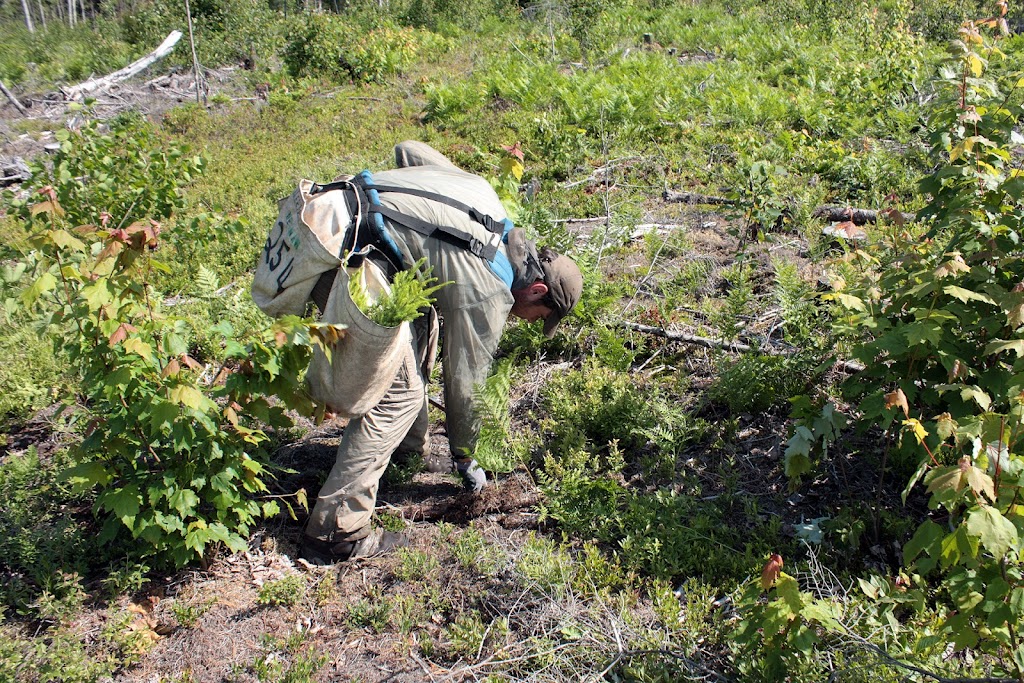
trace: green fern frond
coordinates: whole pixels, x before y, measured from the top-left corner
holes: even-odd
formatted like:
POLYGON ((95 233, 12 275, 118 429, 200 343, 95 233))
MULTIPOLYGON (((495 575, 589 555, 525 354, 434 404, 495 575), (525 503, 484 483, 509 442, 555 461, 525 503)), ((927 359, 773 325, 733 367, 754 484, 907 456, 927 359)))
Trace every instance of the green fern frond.
POLYGON ((200 264, 195 276, 195 283, 196 291, 199 296, 213 296, 220 287, 219 279, 216 273, 200 264))
POLYGON ((481 424, 474 457, 481 467, 492 472, 507 472, 512 470, 518 462, 509 446, 511 431, 511 418, 509 414, 509 396, 511 391, 514 357, 509 357, 495 365, 490 376, 481 384, 477 386, 474 395, 474 408, 481 424))
POLYGON ((795 264, 779 259, 773 259, 772 264, 775 271, 776 286, 774 294, 781 312, 785 330, 791 341, 802 341, 812 332, 817 314, 813 299, 814 293, 810 285, 801 278, 795 264))
POLYGON ((367 317, 383 327, 395 327, 404 322, 414 320, 422 315, 425 309, 432 305, 435 299, 432 295, 449 283, 433 284, 438 280, 430 275, 430 268, 426 266, 426 259, 420 259, 411 268, 397 273, 391 283, 390 292, 382 295, 376 302, 371 304, 360 277, 354 275, 349 282, 349 292, 353 301, 367 317))

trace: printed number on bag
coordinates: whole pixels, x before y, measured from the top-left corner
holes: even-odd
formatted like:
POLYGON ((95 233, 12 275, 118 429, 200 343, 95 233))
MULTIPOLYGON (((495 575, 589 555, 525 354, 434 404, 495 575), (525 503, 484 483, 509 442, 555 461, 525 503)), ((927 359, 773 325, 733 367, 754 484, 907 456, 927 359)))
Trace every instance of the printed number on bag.
POLYGON ((269 270, 273 273, 277 273, 278 294, 284 291, 287 280, 293 269, 295 256, 292 249, 297 250, 300 245, 300 241, 294 228, 294 215, 289 213, 285 215, 283 222, 279 220, 267 238, 264 250, 264 260, 269 270), (286 227, 284 220, 288 223, 286 227))

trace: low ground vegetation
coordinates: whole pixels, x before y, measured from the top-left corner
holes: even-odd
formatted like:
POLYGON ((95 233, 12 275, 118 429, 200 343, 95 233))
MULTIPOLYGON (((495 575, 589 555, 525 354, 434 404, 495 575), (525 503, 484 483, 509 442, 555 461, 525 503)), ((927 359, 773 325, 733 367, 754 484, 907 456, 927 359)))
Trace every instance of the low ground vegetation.
MULTIPOLYGON (((0 225, 2 273, 0 511, 0 679, 22 681, 281 681, 451 678, 455 680, 1023 680, 1020 474, 1022 307, 1020 260, 1021 38, 1000 32, 1016 9, 971 2, 717 2, 453 3, 419 0, 388 6, 356 2, 314 13, 283 3, 201 3, 192 9, 202 65, 239 64, 230 93, 141 113, 98 100, 73 111, 67 127, 41 117, 3 120, 7 140, 54 141, 59 149, 31 160, 31 179, 6 191, 0 225), (576 314, 550 342, 531 325, 509 325, 496 374, 477 398, 486 425, 479 455, 497 479, 482 497, 459 493, 454 479, 395 464, 381 496, 380 524, 410 533, 414 544, 392 556, 324 570, 292 560, 307 498, 323 482, 342 424, 320 421, 299 380, 310 349, 335 333, 309 319, 266 320, 247 297, 249 272, 277 207, 298 180, 387 166, 394 142, 423 138, 493 183, 519 226, 579 259, 588 283, 576 314), (842 221, 826 235, 814 210, 824 203, 876 209, 881 219, 862 228, 842 221)), ((0 78, 40 112, 43 93, 138 57, 184 20, 180 6, 158 1, 70 28, 57 23, 29 35, 6 5, 0 78)), ((191 70, 191 56, 180 50, 160 68, 191 70)), ((438 413, 433 447, 446 448, 438 413)))

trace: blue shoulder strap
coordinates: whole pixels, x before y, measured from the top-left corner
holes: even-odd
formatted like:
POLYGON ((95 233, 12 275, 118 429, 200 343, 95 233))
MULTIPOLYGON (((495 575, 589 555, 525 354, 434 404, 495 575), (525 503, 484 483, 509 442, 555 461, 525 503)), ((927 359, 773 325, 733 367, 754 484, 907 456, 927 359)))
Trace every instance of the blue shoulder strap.
MULTIPOLYGON (((368 221, 372 232, 384 248, 400 267, 405 267, 403 258, 400 250, 387 229, 382 216, 380 212, 371 210, 368 221)), ((374 185, 372 176, 368 170, 364 170, 355 178, 364 189, 372 207, 381 207, 378 191, 372 186, 374 185)))
POLYGON ((507 244, 508 233, 514 226, 508 218, 499 221, 468 206, 444 196, 419 190, 388 186, 376 186, 369 171, 364 170, 355 179, 358 185, 362 186, 370 203, 370 214, 369 221, 371 229, 386 247, 399 255, 399 263, 403 262, 398 248, 386 227, 384 217, 429 236, 439 231, 449 238, 454 238, 468 250, 487 261, 492 271, 511 289, 514 279, 513 268, 505 253, 492 246, 485 245, 471 234, 450 226, 440 226, 427 223, 417 218, 403 214, 383 206, 380 201, 379 191, 406 193, 441 202, 464 211, 476 222, 484 226, 490 233, 501 234, 501 242, 507 244))

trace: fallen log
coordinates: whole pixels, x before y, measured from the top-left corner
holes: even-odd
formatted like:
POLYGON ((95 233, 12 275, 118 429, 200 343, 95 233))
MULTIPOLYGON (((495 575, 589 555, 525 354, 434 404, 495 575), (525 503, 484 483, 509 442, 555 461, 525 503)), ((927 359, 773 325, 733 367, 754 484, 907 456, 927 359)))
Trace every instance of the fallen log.
MULTIPOLYGON (((822 218, 831 222, 837 222, 850 221, 857 225, 863 225, 867 223, 876 223, 880 215, 893 219, 898 215, 903 222, 916 222, 916 215, 912 213, 900 212, 891 209, 880 211, 847 206, 829 205, 823 205, 816 208, 812 215, 817 218, 822 218)), ((720 205, 733 206, 737 204, 736 200, 725 197, 689 192, 681 192, 665 191, 662 196, 663 201, 670 203, 720 205)))
POLYGON ((29 113, 27 110, 9 90, 1 80, 0 82, 0 90, 23 116, 28 117, 29 113))
POLYGON ((9 185, 22 183, 30 177, 30 170, 25 162, 19 157, 15 157, 9 162, 0 162, 0 187, 5 187, 9 185))
POLYGON ((157 48, 146 56, 119 70, 100 78, 90 80, 68 88, 61 88, 62 95, 65 101, 75 101, 83 99, 86 95, 106 89, 139 73, 172 52, 177 43, 183 35, 181 31, 176 30, 171 32, 157 48))
POLYGON ((894 210, 887 210, 879 211, 845 206, 823 205, 816 208, 812 215, 817 218, 821 218, 833 222, 849 221, 857 225, 863 225, 867 223, 876 223, 880 215, 893 220, 897 214, 903 222, 916 222, 916 215, 912 213, 898 212, 894 210))
POLYGON ((729 198, 688 192, 679 192, 665 191, 663 194, 663 200, 672 203, 699 204, 727 205, 731 206, 736 204, 735 200, 729 198))

